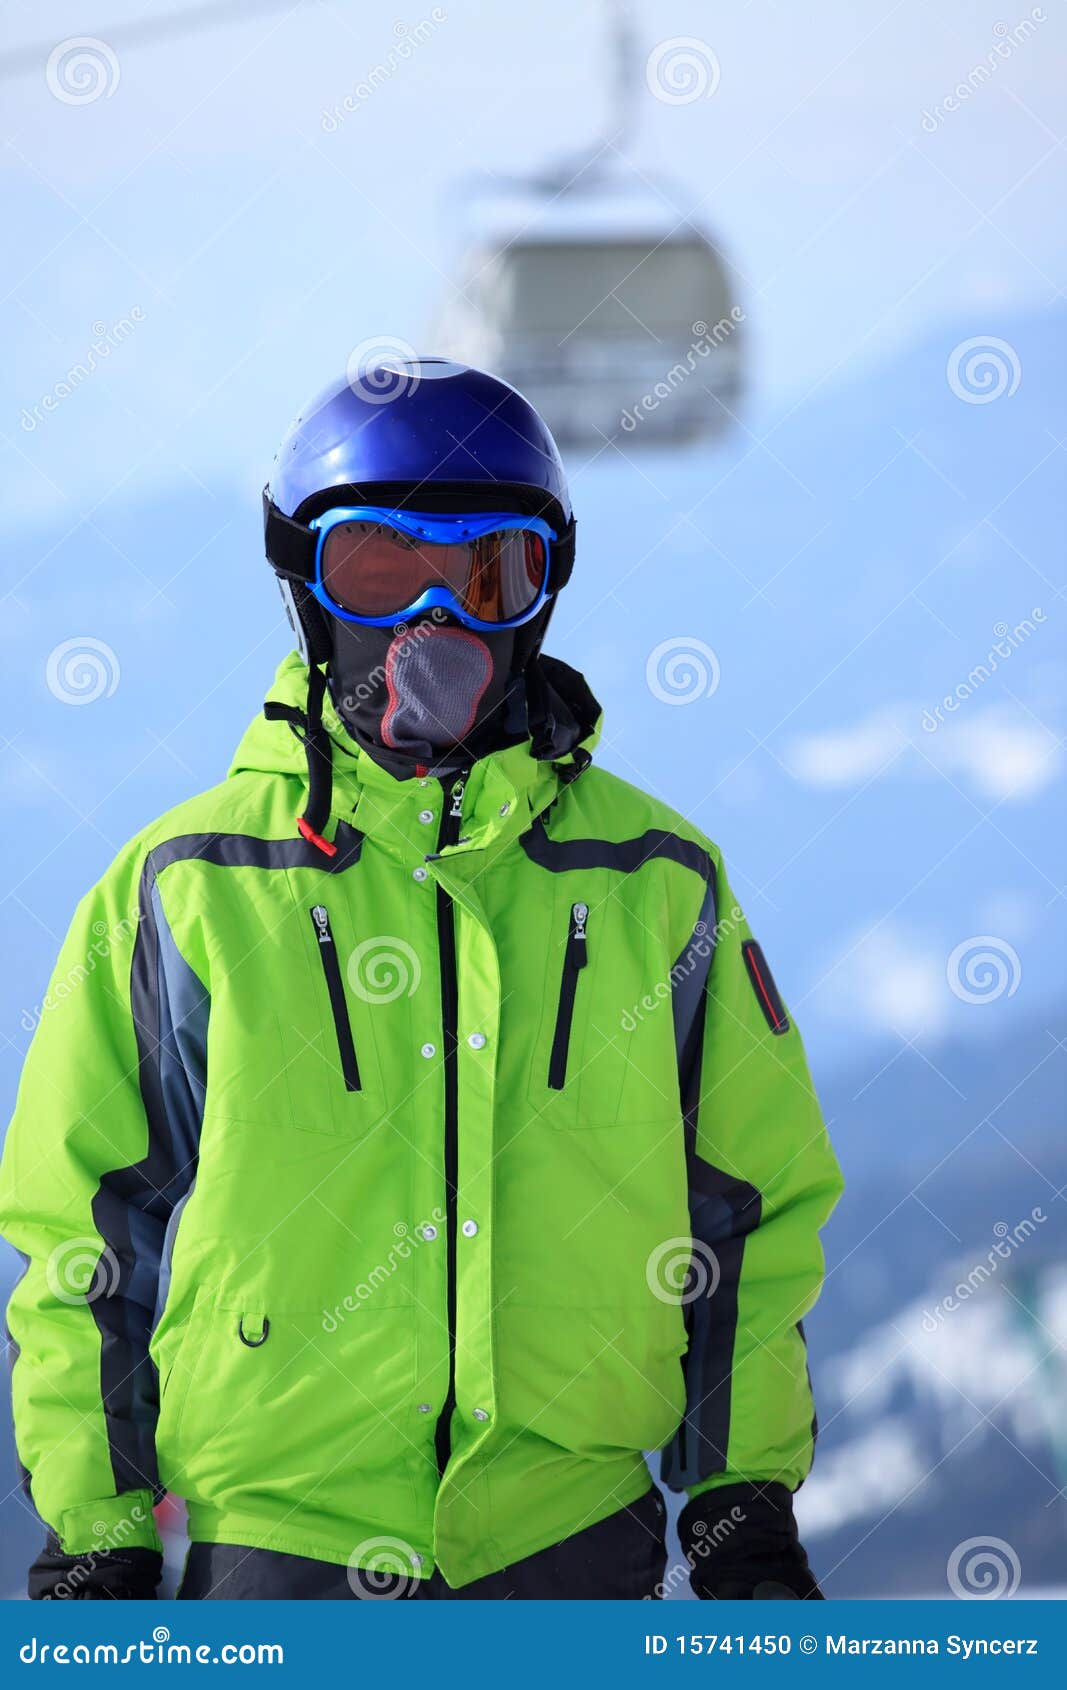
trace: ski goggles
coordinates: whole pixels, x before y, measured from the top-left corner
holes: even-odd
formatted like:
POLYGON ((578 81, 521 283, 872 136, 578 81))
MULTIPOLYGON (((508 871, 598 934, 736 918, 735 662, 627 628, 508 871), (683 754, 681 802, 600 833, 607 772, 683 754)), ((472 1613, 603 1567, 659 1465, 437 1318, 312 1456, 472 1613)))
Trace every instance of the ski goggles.
POLYGON ((337 618, 369 626, 389 626, 435 608, 448 611, 470 629, 489 631, 519 626, 538 613, 548 595, 549 549, 556 532, 540 518, 506 513, 448 516, 370 506, 335 507, 307 524, 317 537, 312 591, 320 603, 337 618))

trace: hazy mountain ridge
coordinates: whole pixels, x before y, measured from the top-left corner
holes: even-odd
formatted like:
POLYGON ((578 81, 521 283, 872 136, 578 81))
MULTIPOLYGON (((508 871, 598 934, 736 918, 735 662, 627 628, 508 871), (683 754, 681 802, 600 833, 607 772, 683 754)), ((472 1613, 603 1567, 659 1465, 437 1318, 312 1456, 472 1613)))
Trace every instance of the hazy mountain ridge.
POLYGON ((825 1234, 829 1271, 823 1298, 808 1325, 822 1430, 816 1467, 802 1494, 801 1513, 818 1561, 836 1594, 944 1593, 948 1557, 965 1539, 992 1535, 1008 1542, 1021 1562, 1024 1587, 1061 1583, 1067 1574, 1067 1508, 1057 1493, 1067 1480, 1062 1404, 1067 1384, 1067 1270, 1061 1190, 1067 1182, 1067 1138, 1062 1131, 1067 1080, 1066 1015, 1062 1010, 1045 1023, 983 1044, 953 1043, 937 1050, 938 1074, 912 1050, 891 1061, 876 1081, 841 1077, 824 1090, 848 1184, 845 1198, 825 1234))

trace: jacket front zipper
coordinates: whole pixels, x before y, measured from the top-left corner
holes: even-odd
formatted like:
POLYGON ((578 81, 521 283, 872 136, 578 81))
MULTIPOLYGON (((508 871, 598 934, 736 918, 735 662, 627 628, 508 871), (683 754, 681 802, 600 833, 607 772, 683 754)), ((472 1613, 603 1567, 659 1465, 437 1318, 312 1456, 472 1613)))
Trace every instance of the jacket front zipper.
MULTIPOLYGON (((439 883, 436 889, 436 912, 441 985, 444 1092, 444 1179, 445 1183, 447 1310, 449 1369, 446 1395, 435 1429, 435 1451, 439 1472, 443 1474, 451 1453, 451 1419, 455 1404, 457 1214, 458 1206, 458 987, 453 900, 439 883)), ((450 787, 442 780, 444 806, 437 841, 437 852, 457 842, 460 832, 466 770, 456 777, 450 787)))
POLYGON ((589 911, 586 902, 575 902, 571 907, 567 941, 561 980, 559 1002, 550 1059, 548 1083, 551 1089, 563 1090, 565 1083, 575 998, 579 973, 586 966, 588 958, 587 929, 589 911))
POLYGON ((342 1073, 346 1089, 353 1092, 360 1090, 360 1080, 345 992, 328 912, 323 905, 315 905, 310 912, 331 1006, 342 1073))

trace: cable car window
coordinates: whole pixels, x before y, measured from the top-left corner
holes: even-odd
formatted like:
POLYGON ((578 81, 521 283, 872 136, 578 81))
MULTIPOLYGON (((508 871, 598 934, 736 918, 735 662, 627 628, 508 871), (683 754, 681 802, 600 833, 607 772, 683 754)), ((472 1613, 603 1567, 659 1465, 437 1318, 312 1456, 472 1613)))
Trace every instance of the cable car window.
POLYGON ((652 251, 643 242, 606 242, 542 243, 513 247, 500 259, 499 273, 490 285, 493 306, 505 320, 507 332, 620 336, 648 335, 649 341, 691 336, 695 320, 712 321, 729 311, 730 302, 717 259, 705 245, 669 242, 652 251))

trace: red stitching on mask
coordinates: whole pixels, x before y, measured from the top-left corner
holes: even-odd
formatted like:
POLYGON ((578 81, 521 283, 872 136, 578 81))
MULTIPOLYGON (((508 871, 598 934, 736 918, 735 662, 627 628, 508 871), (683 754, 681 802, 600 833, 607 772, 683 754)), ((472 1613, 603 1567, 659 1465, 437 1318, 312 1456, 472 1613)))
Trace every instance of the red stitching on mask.
MULTIPOLYGON (((421 637, 431 639, 449 637, 467 640, 478 646, 488 659, 486 678, 474 697, 468 719, 454 737, 454 741, 462 738, 471 728, 476 718, 479 705, 492 679, 493 671, 492 653, 486 642, 469 630, 458 628, 438 628, 421 637)), ((391 643, 386 655, 385 680, 389 702, 382 718, 381 733, 383 742, 392 749, 400 749, 391 733, 391 720, 402 703, 394 683, 394 667, 398 656, 408 639, 415 638, 415 634, 408 634, 391 643)))

